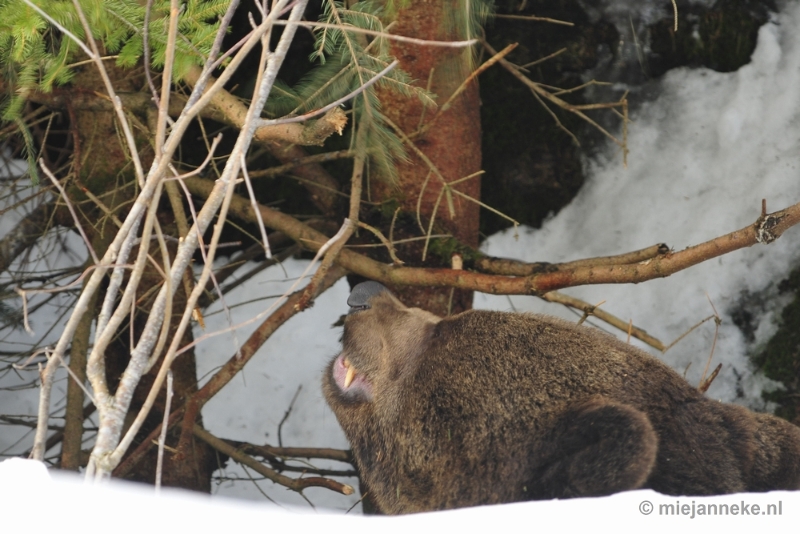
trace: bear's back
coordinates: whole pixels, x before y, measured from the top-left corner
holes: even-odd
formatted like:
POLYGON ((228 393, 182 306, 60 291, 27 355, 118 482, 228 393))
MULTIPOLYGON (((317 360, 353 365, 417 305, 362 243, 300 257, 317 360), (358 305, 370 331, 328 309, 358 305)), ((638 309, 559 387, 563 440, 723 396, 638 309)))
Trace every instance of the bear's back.
POLYGON ((634 408, 646 414, 659 438, 657 462, 645 486, 667 494, 711 494, 774 489, 796 489, 800 487, 800 429, 776 417, 708 399, 673 370, 654 357, 599 330, 570 323, 554 317, 531 314, 517 314, 475 310, 440 321, 415 378, 420 391, 428 393, 417 398, 410 413, 427 413, 428 426, 440 426, 439 420, 467 435, 466 448, 481 443, 504 443, 502 457, 533 453, 538 436, 547 432, 561 412, 596 395, 634 408))

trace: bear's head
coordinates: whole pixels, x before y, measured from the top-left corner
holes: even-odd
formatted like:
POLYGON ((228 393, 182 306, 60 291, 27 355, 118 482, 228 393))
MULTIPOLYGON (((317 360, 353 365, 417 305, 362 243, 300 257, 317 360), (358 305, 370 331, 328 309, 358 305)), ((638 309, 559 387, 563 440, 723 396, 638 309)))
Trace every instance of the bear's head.
POLYGON ((440 318, 424 310, 406 307, 382 285, 376 282, 365 282, 355 286, 347 302, 351 309, 345 319, 341 353, 329 364, 322 384, 326 398, 343 425, 362 424, 370 420, 389 423, 398 416, 398 409, 422 355, 434 333, 434 329, 440 318))

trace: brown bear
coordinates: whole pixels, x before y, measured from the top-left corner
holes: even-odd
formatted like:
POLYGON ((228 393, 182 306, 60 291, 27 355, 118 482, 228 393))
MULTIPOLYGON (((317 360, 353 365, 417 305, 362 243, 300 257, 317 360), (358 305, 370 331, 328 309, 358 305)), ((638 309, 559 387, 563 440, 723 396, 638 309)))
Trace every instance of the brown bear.
POLYGON ((779 418, 710 400, 659 360, 598 330, 546 316, 474 310, 443 319, 417 308, 407 308, 379 283, 367 282, 355 286, 348 300, 351 310, 344 322, 343 350, 328 366, 323 379, 323 391, 351 445, 357 467, 374 503, 384 513, 395 514, 517 501, 604 495, 647 487, 669 495, 702 495, 800 488, 800 429, 779 418))

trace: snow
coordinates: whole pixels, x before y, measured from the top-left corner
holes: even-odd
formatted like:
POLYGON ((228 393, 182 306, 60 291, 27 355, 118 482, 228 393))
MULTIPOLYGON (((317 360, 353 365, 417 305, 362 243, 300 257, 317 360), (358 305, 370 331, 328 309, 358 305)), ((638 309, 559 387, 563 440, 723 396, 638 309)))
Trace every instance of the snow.
MULTIPOLYGON (((487 253, 530 261, 561 261, 627 252, 664 241, 677 251, 751 224, 760 214, 762 197, 771 212, 800 201, 800 31, 800 3, 786 3, 782 13, 762 28, 752 62, 733 73, 680 69, 669 72, 659 84, 657 98, 639 108, 630 127, 628 169, 622 167, 620 154, 611 146, 586 163, 588 181, 575 200, 539 230, 522 229, 518 240, 509 231, 490 237, 483 246, 487 253)), ((8 462, 0 463, 0 503, 16 512, 11 521, 37 521, 37 530, 69 521, 105 520, 124 531, 179 521, 182 528, 213 529, 234 524, 265 524, 265 528, 328 528, 346 524, 348 529, 395 530, 412 528, 486 530, 519 521, 521 525, 648 531, 737 526, 745 522, 764 528, 787 523, 800 509, 800 492, 680 499, 681 504, 719 502, 783 503, 782 517, 699 517, 642 515, 639 503, 672 504, 679 500, 643 490, 605 498, 507 505, 390 519, 341 516, 358 498, 344 497, 325 490, 308 490, 305 495, 319 508, 333 509, 333 513, 300 514, 311 509, 298 495, 268 482, 259 482, 260 489, 283 507, 270 506, 239 466, 231 465, 221 474, 246 481, 221 480, 213 491, 218 495, 259 500, 259 505, 164 490, 157 500, 150 489, 111 484, 101 489, 80 485, 64 476, 46 477, 39 464, 8 462), (140 504, 148 506, 148 514, 130 513, 140 504), (97 504, 87 511, 83 500, 88 496, 97 504)), ((708 395, 762 409, 761 390, 776 386, 752 369, 747 356, 773 333, 782 302, 775 287, 800 259, 800 229, 793 228, 775 243, 738 251, 661 280, 635 285, 586 286, 563 291, 594 304, 605 300, 602 308, 645 329, 668 344, 712 312, 711 299, 722 320, 711 365, 724 364, 708 395), (731 321, 731 312, 750 295, 762 295, 766 305, 756 310, 756 341, 749 344, 731 321)), ((278 445, 278 425, 298 394, 281 432, 283 446, 348 447, 343 435, 321 395, 320 380, 325 363, 337 353, 341 329, 330 327, 346 309, 347 284, 343 280, 319 298, 314 306, 279 329, 245 368, 203 411, 204 424, 218 437, 278 445)), ((272 301, 264 296, 281 294, 308 263, 290 259, 281 267, 271 267, 225 297, 234 325, 264 310, 272 301)), ((714 322, 709 320, 661 357, 696 385, 707 362, 714 339, 714 322)), ((197 346, 198 376, 205 377, 234 354, 257 323, 231 334, 210 338, 197 346)), ((530 297, 498 297, 478 294, 474 301, 478 308, 541 312, 575 319, 571 310, 530 297)), ((37 390, 0 391, 0 414, 32 415, 36 412, 37 390)), ((18 454, 31 446, 30 437, 11 447, 21 436, 1 427, 0 450, 18 454)), ((218 303, 207 315, 205 332, 195 329, 195 337, 227 327, 229 322, 218 303)), ((32 343, 27 334, 4 331, 0 350, 11 350, 17 342, 32 343)), ((24 381, 11 373, 0 378, 0 388, 24 381)), ((41 317, 33 327, 43 336, 52 317, 41 317)), ((0 232, 13 222, 4 214, 0 232)), ((313 464, 342 469, 342 464, 313 464)))
POLYGON ((463 533, 496 531, 498 527, 517 529, 575 532, 590 528, 592 532, 674 532, 676 528, 690 532, 707 532, 709 528, 740 530, 744 528, 776 529, 796 526, 796 514, 800 506, 800 492, 777 492, 709 497, 669 497, 647 490, 628 492, 608 497, 519 503, 392 517, 383 517, 334 514, 329 512, 309 513, 295 508, 218 498, 177 490, 163 490, 157 496, 152 487, 114 481, 101 485, 86 485, 77 476, 54 472, 50 476, 42 464, 31 460, 13 459, 0 463, 0 501, 10 513, 4 514, 4 527, 14 531, 33 528, 35 532, 51 532, 75 525, 106 525, 119 534, 149 531, 168 532, 173 530, 204 533, 250 529, 284 532, 379 532, 389 534, 396 532, 446 532, 456 529, 463 533), (708 506, 714 504, 718 515, 698 515, 713 509, 708 506), (728 515, 721 515, 721 505, 727 505, 728 515))
MULTIPOLYGON (((0 415, 8 415, 31 421, 35 420, 38 407, 38 388, 32 384, 38 376, 37 362, 44 362, 44 357, 40 356, 23 369, 12 369, 11 364, 25 364, 15 354, 30 354, 32 347, 42 347, 54 344, 58 339, 62 326, 66 323, 68 308, 71 298, 67 295, 58 293, 54 295, 42 294, 28 295, 28 308, 33 310, 40 306, 36 313, 31 313, 29 322, 33 335, 4 323, 0 329, 0 415)), ((30 249, 24 269, 39 272, 50 272, 82 265, 85 260, 83 243, 80 237, 65 229, 58 229, 50 232, 30 249)), ((8 424, 0 420, 0 458, 10 454, 19 454, 31 448, 33 439, 33 430, 24 426, 8 424)), ((66 371, 58 369, 55 376, 53 413, 63 414, 66 391, 66 371)), ((19 177, 27 171, 27 164, 23 161, 0 157, 0 177, 19 177)), ((4 192, 10 196, 1 199, 4 203, 10 204, 23 200, 36 191, 33 187, 17 185, 10 194, 8 189, 13 189, 6 183, 4 192)), ((6 236, 24 215, 18 210, 11 210, 0 216, 0 236, 6 236)), ((13 289, 14 285, 6 285, 12 280, 10 273, 21 269, 21 262, 18 258, 6 272, 0 272, 0 284, 6 290, 13 289)), ((12 310, 21 308, 20 299, 4 301, 12 310)), ((30 202, 22 208, 33 208, 37 204, 30 202)))
MULTIPOLYGON (((524 231, 523 246, 508 231, 486 241, 485 251, 493 255, 556 262, 636 250, 663 241, 677 251, 752 224, 760 214, 762 198, 771 212, 800 201, 800 99, 795 89, 800 81, 800 35, 792 29, 800 27, 800 7, 791 3, 777 21, 762 27, 751 63, 732 73, 684 69, 671 70, 663 79, 659 98, 641 107, 630 128, 628 169, 621 167, 619 154, 612 150, 588 163, 589 180, 573 202, 537 231, 524 231)), ((581 287, 564 291, 593 304, 604 300, 603 309, 635 323, 668 344, 713 311, 709 298, 723 319, 711 364, 723 363, 722 371, 708 391, 711 397, 761 408, 760 391, 773 385, 752 370, 746 355, 753 350, 729 316, 746 293, 776 292, 776 286, 800 258, 800 232, 793 228, 777 242, 738 251, 663 279, 638 285, 581 287)), ((691 364, 686 375, 690 383, 698 383, 709 356, 715 328, 711 320, 661 357, 681 372, 691 364)), ((535 311, 574 317, 568 312, 533 298, 476 296, 475 307, 501 309, 512 306, 519 311, 535 311)), ((774 309, 761 315, 755 346, 765 341, 773 329, 774 309)))
MULTIPOLYGON (((329 359, 337 354, 341 329, 331 327, 345 311, 349 288, 345 280, 341 280, 318 298, 312 308, 294 317, 273 334, 239 375, 216 395, 203 409, 204 425, 215 435, 237 440, 278 445, 278 426, 291 404, 292 410, 282 427, 282 442, 284 446, 322 447, 348 449, 347 442, 334 416, 323 399, 321 389, 322 372, 329 359)), ((230 310, 230 324, 219 301, 209 309, 205 319, 207 333, 246 321, 272 304, 275 299, 251 301, 254 296, 282 295, 305 269, 308 262, 290 259, 279 266, 270 267, 226 295, 225 300, 230 310), (234 307, 233 303, 252 301, 234 307)), ((198 346, 196 350, 198 376, 210 378, 211 372, 236 354, 236 341, 229 336, 220 336, 198 346)), ((359 495, 345 497, 323 489, 311 488, 304 493, 316 505, 346 510, 358 501, 359 495)), ((251 483, 223 483, 215 490, 224 495, 262 498, 260 491, 255 494, 251 483)), ((301 497, 267 482, 260 489, 274 499, 308 507, 301 497)), ((249 478, 239 465, 230 463, 225 470, 225 475, 249 478)), ((260 322, 245 326, 236 332, 238 340, 243 343, 260 322)), ((350 469, 348 464, 312 463, 336 469, 350 469)), ((203 335, 197 327, 194 336, 203 335)), ((354 485, 355 478, 345 481, 354 485)))

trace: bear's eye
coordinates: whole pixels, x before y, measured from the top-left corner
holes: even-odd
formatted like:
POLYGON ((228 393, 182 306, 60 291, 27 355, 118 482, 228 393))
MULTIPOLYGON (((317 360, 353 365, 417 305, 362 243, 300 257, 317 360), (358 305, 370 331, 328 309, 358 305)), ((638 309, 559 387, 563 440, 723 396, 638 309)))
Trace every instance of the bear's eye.
POLYGON ((370 306, 366 305, 361 305, 359 306, 351 306, 348 315, 351 314, 361 311, 366 310, 370 308, 370 306))

